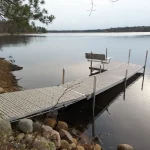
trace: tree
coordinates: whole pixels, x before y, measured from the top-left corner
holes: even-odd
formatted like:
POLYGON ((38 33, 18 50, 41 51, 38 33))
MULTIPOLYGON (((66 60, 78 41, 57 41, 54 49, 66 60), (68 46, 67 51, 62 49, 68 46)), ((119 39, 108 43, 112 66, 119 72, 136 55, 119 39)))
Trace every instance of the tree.
POLYGON ((52 23, 52 21, 56 18, 52 15, 48 15, 48 11, 45 9, 41 9, 41 5, 45 4, 45 1, 43 0, 26 0, 28 1, 20 0, 0 0, 0 15, 3 19, 5 17, 11 24, 17 28, 23 27, 24 26, 28 26, 29 24, 29 20, 38 20, 43 23, 46 24, 52 23))

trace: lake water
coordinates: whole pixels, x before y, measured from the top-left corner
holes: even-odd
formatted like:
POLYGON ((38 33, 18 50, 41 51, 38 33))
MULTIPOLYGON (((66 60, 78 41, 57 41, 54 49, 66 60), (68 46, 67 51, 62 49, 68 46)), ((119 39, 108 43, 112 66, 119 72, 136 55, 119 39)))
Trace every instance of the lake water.
MULTIPOLYGON (((108 56, 112 57, 112 60, 117 61, 127 61, 129 49, 132 49, 131 56, 131 63, 144 64, 146 50, 150 50, 150 33, 111 33, 107 34, 97 33, 78 33, 56 34, 51 34, 16 36, 0 36, 0 57, 4 57, 8 58, 11 54, 15 60, 17 65, 22 66, 24 70, 15 72, 14 73, 19 79, 19 85, 26 89, 39 88, 49 86, 57 85, 61 84, 62 70, 64 67, 66 71, 65 82, 79 78, 89 76, 89 63, 85 59, 84 55, 86 52, 105 53, 106 48, 108 48, 108 56)), ((112 91, 115 95, 111 97, 109 91, 102 97, 97 97, 97 101, 100 99, 109 99, 108 104, 111 103, 108 108, 108 111, 102 108, 107 105, 97 104, 102 106, 97 109, 96 122, 96 134, 100 136, 103 143, 103 147, 108 150, 115 149, 118 143, 127 143, 132 145, 138 149, 149 150, 150 146, 149 142, 150 136, 150 71, 150 54, 148 57, 146 74, 145 79, 144 90, 141 92, 141 86, 142 78, 138 78, 134 84, 134 82, 128 86, 126 93, 126 100, 123 102, 123 93, 116 90, 118 92, 112 91)), ((84 133, 91 136, 91 124, 88 119, 88 113, 86 113, 82 119, 87 123, 84 133)), ((67 109, 68 114, 71 114, 71 110, 67 109)))

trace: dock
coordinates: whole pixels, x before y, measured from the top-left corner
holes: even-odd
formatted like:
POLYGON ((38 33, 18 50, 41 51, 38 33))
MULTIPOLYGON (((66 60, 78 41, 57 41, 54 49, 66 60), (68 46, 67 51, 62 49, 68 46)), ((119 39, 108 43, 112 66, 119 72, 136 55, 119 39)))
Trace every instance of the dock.
MULTIPOLYGON (((90 77, 78 79, 58 86, 49 87, 34 89, 15 92, 10 93, 0 94, 0 114, 1 114, 11 122, 13 122, 26 117, 32 117, 37 115, 55 110, 72 104, 82 100, 85 99, 89 100, 92 96, 93 92, 93 81, 94 77, 90 75, 90 77)), ((97 74, 96 77, 96 89, 95 94, 97 95, 121 83, 125 81, 125 76, 126 74, 126 79, 128 79, 133 76, 140 71, 144 69, 144 66, 129 63, 113 62, 109 63, 111 64, 106 65, 106 71, 102 73, 97 74)), ((96 69, 100 66, 95 66, 96 69)))

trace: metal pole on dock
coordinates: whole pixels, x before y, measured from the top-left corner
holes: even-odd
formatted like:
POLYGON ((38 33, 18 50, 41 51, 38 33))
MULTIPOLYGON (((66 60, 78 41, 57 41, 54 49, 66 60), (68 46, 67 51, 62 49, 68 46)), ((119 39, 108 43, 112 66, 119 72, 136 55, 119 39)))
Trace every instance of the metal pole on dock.
POLYGON ((128 65, 130 62, 130 61, 131 49, 129 49, 128 61, 128 65))
POLYGON ((91 58, 90 67, 91 67, 90 71, 90 75, 92 75, 92 50, 91 52, 91 58))
POLYGON ((62 84, 64 84, 65 78, 65 69, 63 67, 62 79, 62 84))
POLYGON ((127 82, 127 78, 128 70, 126 70, 124 83, 124 97, 123 97, 125 101, 126 90, 127 82))
POLYGON ((92 131, 93 138, 95 138, 95 99, 96 85, 96 76, 94 76, 93 87, 93 118, 92 131))
POLYGON ((143 73, 143 77, 141 90, 143 90, 144 83, 145 73, 147 60, 148 54, 148 49, 146 52, 145 63, 143 69, 144 67, 143 73))
POLYGON ((106 60, 107 58, 107 47, 106 49, 106 60))

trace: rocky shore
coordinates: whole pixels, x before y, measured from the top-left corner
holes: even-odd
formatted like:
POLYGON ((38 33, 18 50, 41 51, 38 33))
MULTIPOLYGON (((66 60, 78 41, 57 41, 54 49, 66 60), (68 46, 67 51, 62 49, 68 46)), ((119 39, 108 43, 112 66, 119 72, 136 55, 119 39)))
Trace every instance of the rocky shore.
MULTIPOLYGON (((91 143, 86 143, 86 140, 82 137, 80 136, 80 132, 75 129, 69 127, 69 126, 66 122, 60 121, 55 120, 57 119, 52 118, 48 118, 44 119, 44 122, 36 121, 35 122, 30 119, 22 119, 16 124, 15 125, 15 130, 13 130, 10 123, 6 120, 1 118, 0 121, 0 150, 102 150, 102 147, 97 143, 91 141, 91 143)), ((133 147, 129 145, 125 144, 122 144, 118 145, 117 150, 133 150, 133 147)))
POLYGON ((36 121, 34 122, 30 119, 21 119, 15 126, 19 129, 17 130, 13 130, 10 123, 6 120, 0 119, 0 143, 1 149, 6 150, 35 150, 102 150, 101 146, 100 145, 95 143, 87 144, 84 140, 83 138, 82 141, 79 133, 81 133, 75 129, 69 128, 68 124, 66 122, 60 121, 57 122, 56 119, 52 118, 47 118, 43 121, 45 122, 36 121))
POLYGON ((16 77, 12 74, 12 70, 13 71, 21 70, 23 68, 21 67, 20 67, 8 61, 3 58, 0 58, 0 94, 8 92, 11 92, 18 91, 22 88, 18 86, 20 85, 18 85, 16 77))

